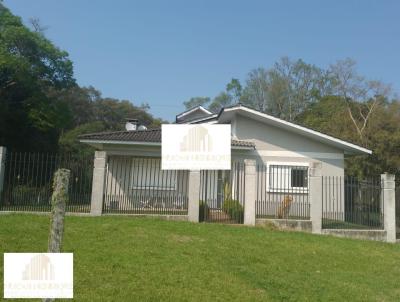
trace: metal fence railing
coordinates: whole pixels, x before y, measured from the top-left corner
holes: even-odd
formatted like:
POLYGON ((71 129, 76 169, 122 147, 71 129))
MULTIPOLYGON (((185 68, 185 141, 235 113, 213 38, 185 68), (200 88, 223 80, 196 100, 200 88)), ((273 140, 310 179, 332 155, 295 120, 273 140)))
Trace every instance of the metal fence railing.
POLYGON ((259 164, 256 168, 256 218, 298 219, 303 220, 308 220, 310 216, 309 189, 308 172, 308 166, 304 165, 259 164))
POLYGON ((20 152, 8 151, 6 155, 4 181, 3 191, 0 197, 0 211, 30 211, 47 212, 51 210, 51 206, 52 184, 54 172, 59 168, 65 168, 70 170, 71 174, 69 186, 69 199, 66 206, 66 212, 90 212, 90 203, 92 183, 93 163, 93 156, 79 156, 72 154, 60 154, 40 153, 20 152))
POLYGON ((187 195, 188 187, 188 171, 161 170, 161 159, 148 157, 116 156, 111 156, 108 158, 103 208, 103 213, 126 214, 151 214, 186 215, 188 210, 188 199, 187 195))
POLYGON ((381 186, 381 181, 379 177, 371 178, 360 180, 354 177, 348 176, 343 177, 337 176, 322 176, 322 227, 326 229, 384 229, 384 214, 383 197, 384 191, 381 186))
POLYGON ((242 224, 244 220, 245 190, 245 165, 241 162, 233 162, 232 165, 231 170, 207 170, 201 171, 200 176, 199 213, 199 220, 206 222, 217 222, 242 224))

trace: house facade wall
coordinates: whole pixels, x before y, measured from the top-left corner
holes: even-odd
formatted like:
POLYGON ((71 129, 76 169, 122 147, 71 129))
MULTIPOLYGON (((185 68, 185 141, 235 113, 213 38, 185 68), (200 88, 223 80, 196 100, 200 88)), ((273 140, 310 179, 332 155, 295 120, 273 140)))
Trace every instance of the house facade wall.
MULTIPOLYGON (((295 165, 310 164, 316 162, 321 163, 321 168, 322 176, 340 177, 341 187, 344 187, 344 152, 333 147, 270 125, 238 115, 231 121, 232 127, 232 135, 241 140, 249 140, 254 142, 256 147, 254 151, 236 151, 232 153, 232 159, 238 161, 242 161, 249 158, 256 160, 258 165, 263 166, 270 164, 278 164, 295 165)), ((310 204, 308 200, 308 192, 301 193, 285 192, 270 192, 267 187, 268 176, 259 175, 257 182, 257 190, 260 206, 256 210, 258 217, 269 216, 276 215, 281 203, 288 194, 294 199, 290 210, 290 215, 306 218, 310 216, 310 204)), ((328 212, 330 207, 327 203, 327 200, 333 199, 328 196, 333 190, 326 189, 324 191, 326 202, 322 200, 324 212, 328 212)), ((340 197, 340 205, 344 212, 345 202, 344 189, 340 197)))
POLYGON ((235 120, 232 123, 232 134, 240 140, 249 140, 255 142, 256 150, 248 152, 236 151, 233 156, 236 158, 241 159, 250 157, 260 163, 276 162, 299 163, 321 162, 322 166, 322 174, 332 176, 344 176, 344 155, 343 151, 305 137, 300 136, 273 126, 271 126, 236 114, 235 120))
MULTIPOLYGON (((237 114, 231 121, 232 127, 232 136, 237 139, 251 141, 255 143, 255 150, 232 150, 232 161, 242 162, 246 159, 254 159, 261 166, 266 166, 270 163, 296 166, 316 162, 321 163, 323 176, 344 176, 344 151, 322 143, 261 122, 237 114)), ((109 167, 107 178, 107 191, 117 190, 122 202, 131 203, 137 198, 131 198, 132 192, 132 185, 130 180, 123 180, 129 172, 130 167, 119 163, 119 168, 109 167), (109 187, 111 182, 113 189, 109 187)), ((101 147, 110 156, 116 158, 123 156, 154 157, 161 158, 161 145, 146 146, 131 144, 105 144, 101 147)), ((263 210, 257 214, 274 215, 288 192, 269 192, 267 188, 267 181, 258 179, 257 184, 258 193, 264 196, 263 199, 271 202, 272 207, 263 210)), ((292 193, 293 201, 291 211, 301 211, 305 217, 309 216, 308 193, 292 193)), ((206 193, 205 199, 215 199, 214 194, 206 193)), ((186 192, 188 188, 177 188, 177 194, 186 192)), ((186 176, 179 174, 179 178, 186 176)), ((344 195, 342 197, 344 209, 344 195)))

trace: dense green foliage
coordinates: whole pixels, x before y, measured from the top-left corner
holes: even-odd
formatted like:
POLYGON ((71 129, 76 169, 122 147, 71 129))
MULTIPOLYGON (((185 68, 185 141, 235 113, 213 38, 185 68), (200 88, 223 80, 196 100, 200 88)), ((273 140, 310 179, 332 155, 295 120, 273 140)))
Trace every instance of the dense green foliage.
POLYGON ((350 174, 362 176, 388 172, 397 174, 398 178, 400 177, 400 101, 386 102, 382 102, 375 110, 366 126, 363 140, 361 140, 354 129, 351 119, 346 112, 346 105, 344 101, 338 97, 333 96, 324 98, 317 103, 312 105, 302 114, 298 118, 299 122, 306 126, 345 140, 354 142, 372 149, 374 154, 367 156, 354 156, 347 159, 346 166, 350 174))
POLYGON ((244 217, 244 209, 241 203, 237 200, 228 199, 224 201, 223 204, 222 208, 225 213, 228 214, 231 219, 240 222, 242 222, 244 217))
MULTIPOLYGON (((129 217, 80 217, 66 216, 63 252, 74 252, 74 300, 79 301, 400 301, 399 285, 400 279, 398 265, 400 261, 400 245, 345 239, 301 233, 272 231, 268 229, 214 224, 198 224, 129 217)), ((46 252, 50 218, 46 216, 30 215, 3 215, 0 220, 0 252, 46 252)), ((0 276, 3 269, 3 261, 0 261, 0 276)))
POLYGON ((85 88, 77 85, 73 76, 73 64, 69 58, 68 53, 58 48, 44 36, 43 32, 36 30, 41 27, 36 26, 35 30, 31 30, 23 24, 20 18, 15 16, 0 2, 0 145, 13 149, 28 151, 58 151, 60 136, 62 149, 69 150, 78 148, 75 134, 82 134, 86 131, 109 130, 122 130, 125 118, 138 118, 142 124, 152 127, 160 124, 160 120, 154 119, 147 111, 148 105, 135 106, 128 101, 121 101, 114 99, 101 97, 101 93, 92 87, 85 88))

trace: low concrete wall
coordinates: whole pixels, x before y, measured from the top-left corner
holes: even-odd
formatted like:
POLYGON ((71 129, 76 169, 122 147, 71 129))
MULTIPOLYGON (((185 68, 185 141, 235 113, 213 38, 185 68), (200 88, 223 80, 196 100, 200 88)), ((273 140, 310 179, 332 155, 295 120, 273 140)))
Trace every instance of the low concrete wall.
POLYGON ((297 231, 310 232, 312 231, 312 222, 309 220, 302 220, 280 219, 256 219, 256 225, 259 226, 264 226, 271 225, 281 230, 289 230, 293 231, 293 230, 297 231))
POLYGON ((103 212, 102 216, 127 216, 139 218, 142 217, 159 219, 163 220, 174 221, 187 221, 189 220, 188 215, 168 215, 148 214, 114 214, 110 213, 104 214, 103 212))
MULTIPOLYGON (((188 215, 167 215, 147 214, 102 214, 102 216, 124 216, 139 217, 143 217, 159 219, 173 221, 188 221, 188 215)), ((50 216, 51 212, 40 212, 18 211, 0 211, 0 215, 1 215, 24 214, 50 216)), ((92 217, 94 216, 89 213, 82 213, 66 212, 65 215, 68 216, 81 216, 92 217)))
POLYGON ((383 241, 383 242, 387 241, 387 235, 385 230, 361 230, 339 229, 323 229, 321 234, 331 235, 339 237, 342 237, 356 239, 366 240, 383 241))
MULTIPOLYGON (((51 212, 44 212, 26 211, 0 211, 0 215, 7 215, 20 214, 39 215, 46 216, 50 216, 51 214, 51 212)), ((68 216, 85 216, 89 217, 92 215, 89 213, 82 213, 70 212, 66 212, 65 215, 68 216)))

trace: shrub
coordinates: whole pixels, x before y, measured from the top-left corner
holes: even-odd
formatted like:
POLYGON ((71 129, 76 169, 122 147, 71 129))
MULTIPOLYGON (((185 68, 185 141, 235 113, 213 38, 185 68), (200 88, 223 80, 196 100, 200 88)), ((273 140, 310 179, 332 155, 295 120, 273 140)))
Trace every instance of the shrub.
POLYGON ((244 217, 244 209, 243 207, 238 200, 237 200, 228 199, 224 201, 223 206, 223 211, 230 216, 230 218, 237 221, 238 222, 242 222, 244 217))
POLYGON ((199 203, 199 221, 201 222, 205 220, 205 218, 209 216, 210 212, 210 211, 209 207, 205 201, 200 200, 199 203))

